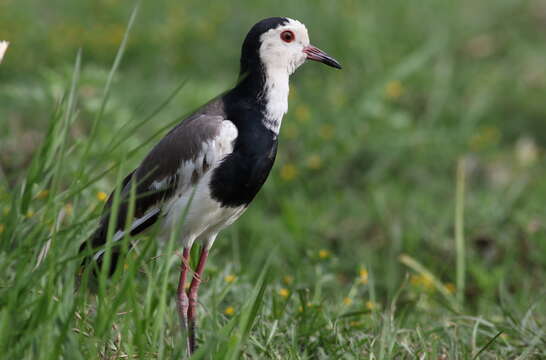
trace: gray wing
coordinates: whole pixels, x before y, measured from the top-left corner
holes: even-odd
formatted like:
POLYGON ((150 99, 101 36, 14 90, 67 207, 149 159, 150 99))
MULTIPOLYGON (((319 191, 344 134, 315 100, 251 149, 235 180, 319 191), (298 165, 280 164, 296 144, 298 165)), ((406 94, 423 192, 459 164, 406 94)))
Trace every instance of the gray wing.
MULTIPOLYGON (((174 191, 182 191, 198 182, 205 173, 232 151, 234 141, 237 136, 237 129, 233 124, 220 115, 212 115, 200 113, 192 116, 182 122, 170 131, 150 152, 138 167, 126 177, 122 183, 121 202, 118 212, 114 241, 123 238, 131 190, 135 185, 136 193, 134 219, 130 229, 130 235, 136 235, 155 223, 161 214, 162 206, 166 199, 174 195, 174 191)), ((89 240, 92 248, 100 247, 105 243, 113 197, 113 191, 107 202, 98 228, 89 240)), ((103 250, 93 256, 96 261, 102 254, 103 250)), ((81 249, 88 245, 84 243, 81 249)))

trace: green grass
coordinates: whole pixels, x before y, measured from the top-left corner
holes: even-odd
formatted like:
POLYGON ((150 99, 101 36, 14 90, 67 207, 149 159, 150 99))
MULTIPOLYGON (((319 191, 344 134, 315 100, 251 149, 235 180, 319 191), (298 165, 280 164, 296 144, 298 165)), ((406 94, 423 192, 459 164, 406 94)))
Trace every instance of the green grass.
POLYGON ((79 247, 94 229, 103 204, 101 192, 109 192, 142 158, 158 138, 188 112, 230 87, 236 79, 240 42, 250 26, 260 18, 281 14, 306 22, 312 42, 340 60, 345 69, 337 71, 315 64, 304 65, 291 80, 290 110, 283 123, 278 160, 263 190, 243 217, 221 235, 213 248, 200 293, 199 336, 200 349, 193 358, 352 359, 541 359, 546 357, 546 177, 545 145, 546 38, 543 28, 546 10, 544 1, 388 1, 292 2, 258 5, 240 0, 209 5, 202 2, 142 1, 137 12, 129 1, 57 2, 7 1, 0 6, 0 39, 12 42, 0 67, 0 326, 0 352, 5 359, 55 359, 182 358, 185 350, 178 327, 175 302, 179 260, 175 238, 164 246, 155 242, 153 233, 140 237, 111 280, 103 276, 93 285, 85 274, 78 283, 79 247))

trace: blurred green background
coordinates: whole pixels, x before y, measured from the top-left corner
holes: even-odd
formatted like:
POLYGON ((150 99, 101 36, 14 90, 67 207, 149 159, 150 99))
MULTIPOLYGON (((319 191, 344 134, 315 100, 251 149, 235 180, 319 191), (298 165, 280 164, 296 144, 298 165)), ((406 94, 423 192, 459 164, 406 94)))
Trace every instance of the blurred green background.
MULTIPOLYGON (((121 161, 123 172, 134 168, 158 138, 179 118, 235 84, 240 48, 246 32, 256 21, 269 16, 288 16, 306 23, 312 43, 342 62, 342 72, 313 63, 304 65, 292 78, 289 111, 283 122, 277 161, 269 180, 247 213, 216 241, 203 290, 203 344, 239 312, 268 254, 272 254, 270 276, 259 317, 241 356, 248 358, 411 358, 423 353, 427 358, 468 358, 481 352, 482 358, 541 358, 545 357, 546 233, 546 158, 546 0, 436 1, 294 1, 262 2, 142 1, 109 93, 105 97, 104 88, 134 5, 133 1, 0 0, 0 39, 11 42, 0 69, 0 176, 2 293, 7 296, 18 282, 21 296, 31 287, 30 298, 3 302, 3 330, 15 329, 14 334, 3 333, 3 347, 13 340, 34 345, 34 351, 22 346, 8 350, 33 359, 39 349, 54 357, 71 348, 74 358, 113 358, 127 353, 160 358, 177 352, 176 321, 160 321, 163 345, 132 336, 132 322, 116 318, 117 307, 98 321, 89 309, 89 318, 66 326, 80 331, 60 330, 58 320, 69 314, 86 312, 88 299, 81 294, 74 300, 63 287, 66 275, 47 272, 62 260, 77 268, 76 250, 92 229, 106 194, 116 185, 116 171, 102 172, 121 161), (29 185, 28 169, 47 136, 48 125, 63 115, 79 48, 83 54, 74 115, 67 130, 66 153, 60 168, 47 169, 29 185), (59 208, 65 210, 58 241, 47 258, 48 267, 30 276, 32 266, 44 245, 59 208), (464 252, 456 252, 456 187, 464 184, 463 219, 464 252), (47 330, 61 350, 47 350, 47 342, 29 338, 47 330), (53 307, 44 317, 34 318, 41 300, 53 307), (137 128, 131 128, 159 106, 162 112, 137 128), (185 84, 166 107, 161 105, 181 83, 185 84), (51 305, 53 293, 64 301, 61 309, 51 305), (57 287, 45 286, 47 274, 55 276, 57 287), (465 285, 457 279, 457 269, 465 271, 465 285), (33 193, 31 202, 23 201, 25 191, 33 193), (58 178, 58 191, 52 191, 52 179, 58 178), (7 316, 25 305, 28 311, 7 316), (308 303, 314 306, 313 312, 304 312, 308 303), (89 137, 96 118, 96 133, 89 137), (125 341, 114 342, 117 333, 125 341)), ((167 300, 149 299, 115 303, 126 310, 164 300, 174 315, 175 264, 171 266, 167 300)), ((221 358, 221 340, 206 348, 210 357, 221 358)), ((123 288, 103 296, 114 298, 139 294, 123 288)), ((150 291, 155 285, 144 281, 139 286, 150 291)), ((147 251, 161 253, 161 246, 147 251)))

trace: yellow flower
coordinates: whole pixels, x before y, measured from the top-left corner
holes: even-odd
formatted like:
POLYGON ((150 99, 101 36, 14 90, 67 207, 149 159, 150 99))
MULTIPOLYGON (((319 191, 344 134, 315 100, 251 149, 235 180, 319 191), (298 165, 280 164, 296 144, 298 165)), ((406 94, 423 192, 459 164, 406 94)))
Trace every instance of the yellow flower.
POLYGON ((73 213, 73 207, 71 203, 67 203, 64 207, 65 212, 67 216, 71 216, 73 213))
POLYGON ((231 306, 229 306, 224 310, 224 314, 230 316, 234 314, 235 313, 235 309, 231 306))
POLYGON ((285 284, 290 285, 292 284, 294 280, 293 276, 287 275, 283 277, 283 280, 285 284))
POLYGON ((229 283, 233 283, 236 279, 236 276, 231 274, 224 276, 224 278, 225 282, 229 283))
POLYGON ((320 126, 318 132, 319 132, 319 136, 325 140, 328 140, 332 138, 334 133, 334 128, 332 125, 328 124, 324 124, 320 126))
POLYGON ((282 166, 280 173, 281 178, 286 181, 290 181, 294 179, 297 175, 297 169, 294 164, 289 163, 282 166))
POLYGON ((297 106, 295 110, 295 116, 298 121, 302 123, 303 123, 307 122, 310 118, 311 115, 309 107, 306 105, 302 104, 302 105, 297 106))
POLYGON ((379 304, 373 301, 367 301, 366 304, 366 308, 369 310, 373 311, 379 309, 379 304))
MULTIPOLYGON (((319 306, 314 306, 316 305, 310 302, 308 302, 305 304, 305 308, 311 308, 315 307, 315 308, 319 306)), ((301 306, 298 308, 299 312, 303 312, 304 311, 304 307, 301 306)))
POLYGON ((368 276, 369 276, 368 272, 365 268, 361 268, 359 271, 359 283, 363 284, 367 284, 368 282, 368 276))
POLYGON ((0 224, 0 234, 2 234, 3 233, 5 229, 5 225, 4 224, 0 224))
POLYGON ((318 254, 320 259, 325 259, 329 257, 330 257, 331 254, 330 251, 329 251, 325 249, 321 249, 318 254))
POLYGON ((37 200, 38 199, 42 199, 46 198, 49 194, 49 191, 46 189, 42 190, 36 195, 37 200))
POLYGON ((410 279, 410 283, 416 287, 420 288, 423 290, 428 290, 426 291, 434 290, 434 286, 433 281, 430 275, 425 274, 422 274, 418 275, 412 275, 410 279))
POLYGON ((394 80, 396 81, 391 81, 386 85, 385 90, 387 97, 393 99, 397 99, 403 94, 404 90, 404 89, 400 81, 394 80))
POLYGON ((433 289, 434 287, 433 280, 431 277, 431 276, 425 274, 424 273, 422 282, 424 286, 428 289, 433 289))
POLYGON ((471 137, 469 142, 469 146, 471 150, 476 151, 480 149, 488 146, 497 144, 500 140, 501 136, 501 133, 499 129, 495 127, 485 127, 481 129, 476 134, 471 137))
POLYGON ((103 202, 107 200, 108 196, 107 193, 101 191, 97 193, 97 198, 98 200, 103 202))
POLYGON ((322 160, 320 156, 316 154, 312 154, 314 155, 309 156, 307 160, 307 167, 313 170, 317 170, 321 168, 322 164, 322 160))
POLYGON ((456 288, 454 284, 452 283, 447 283, 446 285, 445 283, 445 288, 449 293, 454 294, 456 292, 456 288))
POLYGON ((285 298, 289 296, 289 290, 288 290, 285 288, 281 288, 280 290, 279 288, 278 294, 283 297, 285 297, 285 298))
POLYGON ((25 216, 28 218, 32 218, 34 215, 34 211, 30 209, 29 209, 26 214, 25 216))
POLYGON ((343 300, 344 305, 348 305, 347 306, 351 304, 352 303, 352 299, 348 297, 345 297, 343 300))

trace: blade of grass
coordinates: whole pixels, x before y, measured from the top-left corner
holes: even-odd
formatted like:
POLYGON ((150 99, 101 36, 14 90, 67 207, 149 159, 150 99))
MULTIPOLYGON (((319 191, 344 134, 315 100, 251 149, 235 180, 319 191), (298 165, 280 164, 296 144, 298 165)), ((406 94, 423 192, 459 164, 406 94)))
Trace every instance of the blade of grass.
POLYGON ((465 185, 465 160, 460 158, 457 164, 456 179, 455 219, 455 234, 456 256, 456 286, 457 300, 461 308, 464 303, 466 265, 465 264, 465 253, 464 230, 464 207, 465 185))
POLYGON ((232 335, 226 351, 225 359, 239 359, 242 345, 246 341, 253 326, 263 301, 263 297, 266 289, 270 263, 274 252, 271 252, 265 262, 262 270, 251 295, 248 301, 241 311, 238 330, 232 335))
POLYGON ((494 342, 503 332, 504 331, 499 331, 496 335, 489 340, 476 354, 472 359, 473 360, 474 360, 478 359, 481 354, 491 346, 494 342))
POLYGON ((451 294, 449 292, 437 277, 436 277, 424 266, 416 260, 408 255, 404 254, 399 256, 399 261, 401 262, 416 272, 425 276, 429 278, 432 282, 437 291, 439 291, 452 307, 454 309, 458 309, 458 304, 451 294))
MULTIPOLYGON (((63 177, 63 167, 65 156, 65 150, 68 139, 69 130, 71 125, 75 118, 75 114, 77 93, 81 70, 81 64, 82 52, 80 48, 77 53, 70 90, 68 96, 67 104, 62 123, 62 127, 60 137, 60 142, 57 153, 58 157, 55 163, 50 191, 51 195, 48 199, 47 208, 52 210, 53 215, 59 213, 59 203, 55 201, 54 195, 58 193, 61 185, 61 181, 63 177)), ((50 237, 40 251, 37 257, 35 268, 39 266, 47 255, 51 245, 55 240, 58 229, 60 224, 57 220, 51 231, 50 237)))
POLYGON ((101 336, 105 334, 111 321, 113 321, 112 317, 107 314, 111 313, 110 306, 109 307, 106 287, 110 269, 113 242, 114 234, 117 228, 118 214, 120 210, 122 199, 121 190, 121 184, 123 177, 122 166, 119 166, 117 174, 116 187, 113 194, 113 199, 109 216, 106 239, 105 250, 102 256, 103 261, 102 266, 99 270, 99 292, 97 312, 97 333, 101 336))
POLYGON ((45 177, 46 170, 51 164, 55 164, 53 160, 55 156, 57 147, 56 148, 59 128, 61 126, 63 113, 62 109, 64 102, 64 98, 58 101, 50 119, 48 129, 45 137, 40 149, 33 158, 25 179, 21 185, 20 200, 19 208, 21 213, 24 214, 27 212, 32 196, 32 187, 38 180, 45 177))

